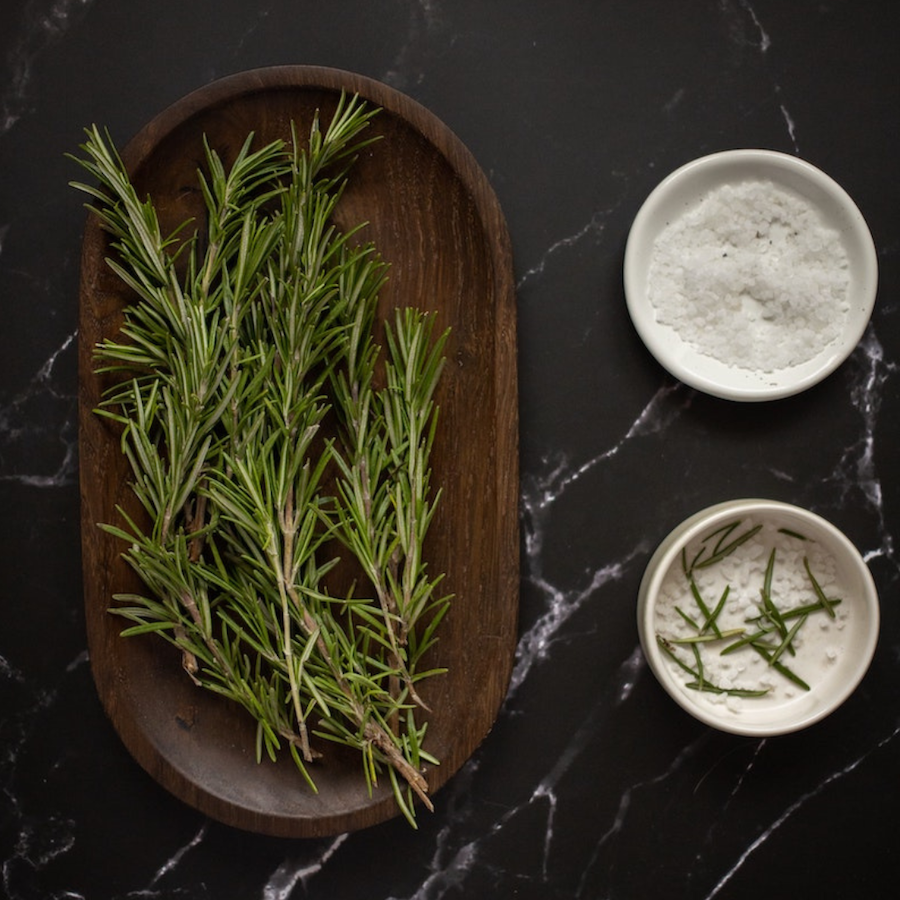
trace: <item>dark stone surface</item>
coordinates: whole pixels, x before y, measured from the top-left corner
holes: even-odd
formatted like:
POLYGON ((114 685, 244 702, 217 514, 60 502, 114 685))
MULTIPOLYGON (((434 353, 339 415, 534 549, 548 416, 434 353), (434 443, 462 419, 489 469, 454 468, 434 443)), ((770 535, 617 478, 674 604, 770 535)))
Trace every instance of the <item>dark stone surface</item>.
POLYGON ((409 898, 718 898, 887 896, 891 891, 898 813, 900 623, 896 612, 900 523, 898 347, 900 84, 892 3, 743 0, 557 0, 422 0, 243 3, 238 0, 6 0, 0 10, 0 433, 0 860, 3 890, 11 898, 409 898), (256 66, 313 63, 358 71, 408 93, 455 129, 490 177, 510 224, 518 278, 523 547, 520 645, 512 689, 491 736, 412 832, 402 820, 326 841, 286 841, 245 834, 211 822, 166 794, 126 753, 99 707, 88 665, 81 598, 75 363, 82 200, 66 184, 79 175, 64 154, 77 148, 84 126, 97 121, 122 144, 166 105, 215 78, 256 66), (674 167, 706 153, 733 147, 765 147, 799 155, 834 176, 856 200, 874 233, 880 265, 879 295, 871 325, 851 358, 824 383, 797 397, 769 404, 737 405, 695 393, 672 380, 645 351, 628 320, 620 276, 624 245, 632 218, 651 188, 674 167), (844 708, 803 733, 765 740, 733 737, 694 722, 668 699, 642 661, 634 618, 636 588, 653 547, 681 518, 714 501, 755 494, 812 508, 844 530, 868 559, 882 598, 882 636, 870 673, 844 708))

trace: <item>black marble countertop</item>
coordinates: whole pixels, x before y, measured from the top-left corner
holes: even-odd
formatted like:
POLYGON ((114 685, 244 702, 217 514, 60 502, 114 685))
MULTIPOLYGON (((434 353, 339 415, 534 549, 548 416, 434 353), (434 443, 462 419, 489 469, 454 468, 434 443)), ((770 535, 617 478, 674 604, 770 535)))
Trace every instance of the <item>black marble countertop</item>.
POLYGON ((497 0, 333 0, 319 3, 287 0, 5 0, 0 9, 0 509, 3 521, 0 611, 0 892, 11 898, 260 898, 641 898, 878 897, 892 895, 900 811, 900 617, 897 612, 900 424, 898 286, 900 275, 900 78, 893 3, 861 0, 497 0), (360 72, 411 95, 457 132, 489 177, 509 222, 516 265, 519 335, 522 568, 519 642, 510 692, 491 735, 442 791, 415 833, 401 818, 359 833, 319 840, 283 840, 241 832, 208 820, 167 793, 129 757, 98 704, 86 647, 80 567, 76 360, 82 199, 66 185, 77 173, 66 158, 94 121, 123 143, 168 104, 217 77, 274 64, 315 64, 360 72), (881 271, 871 325, 851 358, 824 382, 799 396, 770 403, 737 405, 694 392, 667 376, 641 344, 626 313, 621 272, 627 229, 646 195, 670 170, 707 152, 759 146, 801 156, 835 178, 857 202, 873 232, 881 271), (710 502, 756 495, 809 507, 844 530, 866 557, 881 595, 882 633, 869 674, 845 706, 809 730, 768 740, 712 731, 686 715, 665 695, 641 657, 635 621, 636 590, 651 551, 675 524, 710 502))

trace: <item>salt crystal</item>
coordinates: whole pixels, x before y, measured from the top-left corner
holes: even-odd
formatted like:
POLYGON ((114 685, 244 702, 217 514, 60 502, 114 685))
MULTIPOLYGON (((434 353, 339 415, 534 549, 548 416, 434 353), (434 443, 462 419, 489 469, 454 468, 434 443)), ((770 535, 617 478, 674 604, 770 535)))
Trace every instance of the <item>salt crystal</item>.
POLYGON ((838 233, 823 224, 814 208, 806 200, 769 182, 751 181, 724 186, 709 193, 696 207, 668 225, 655 242, 648 274, 648 296, 659 323, 670 326, 698 352, 726 364, 755 371, 770 372, 808 362, 839 337, 849 310, 849 269, 847 255, 838 233))

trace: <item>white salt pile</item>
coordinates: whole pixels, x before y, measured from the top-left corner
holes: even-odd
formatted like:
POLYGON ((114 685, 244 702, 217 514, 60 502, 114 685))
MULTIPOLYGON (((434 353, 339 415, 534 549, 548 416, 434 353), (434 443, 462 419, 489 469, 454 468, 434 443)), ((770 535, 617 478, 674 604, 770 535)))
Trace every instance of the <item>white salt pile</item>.
POLYGON ((719 187, 662 231, 655 243, 648 274, 648 295, 659 323, 670 326, 698 352, 729 365, 764 373, 795 366, 812 359, 840 336, 848 311, 849 270, 846 251, 837 232, 824 225, 814 207, 802 198, 767 181, 750 181, 719 187))

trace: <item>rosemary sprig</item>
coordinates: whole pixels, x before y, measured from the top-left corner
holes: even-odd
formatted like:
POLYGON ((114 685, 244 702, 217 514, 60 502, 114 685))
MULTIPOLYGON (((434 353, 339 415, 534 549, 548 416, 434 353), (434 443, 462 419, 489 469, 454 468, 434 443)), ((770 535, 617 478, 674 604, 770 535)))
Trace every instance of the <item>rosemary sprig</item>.
POLYGON ((181 650, 183 667, 193 681, 240 704, 257 721, 257 755, 275 757, 285 744, 307 782, 316 789, 310 766, 319 754, 312 737, 357 748, 370 790, 386 766, 399 807, 414 825, 414 796, 431 808, 422 765, 437 763, 422 746, 427 726, 416 723, 413 706, 422 704, 415 686, 440 670, 419 666, 450 600, 435 591, 442 577, 429 575, 422 546, 441 493, 432 491, 429 458, 438 419, 433 402, 446 335, 432 339, 433 316, 403 310, 388 327, 383 389, 375 386, 379 352, 372 336, 378 295, 387 269, 370 245, 351 243, 330 221, 355 155, 373 140, 363 133, 376 110, 344 95, 325 131, 315 115, 304 143, 293 125, 291 146, 276 140, 256 150, 250 134, 229 167, 205 144, 205 170, 197 174, 206 218, 164 235, 151 199, 140 199, 109 136, 92 127, 77 161, 98 184, 72 183, 91 197, 91 208, 111 237, 111 267, 137 297, 125 310, 121 334, 97 345, 98 370, 113 379, 96 412, 120 424, 122 447, 133 473, 133 489, 147 517, 146 526, 120 511, 123 523, 100 526, 128 544, 124 556, 141 576, 148 594, 119 595, 113 611, 130 622, 123 635, 158 634, 181 650), (328 587, 336 537, 357 556, 369 581, 348 595, 331 596, 328 587), (333 409, 344 424, 336 441, 323 434, 333 409), (337 498, 327 491, 337 466, 337 498))
POLYGON ((431 342, 433 318, 413 310, 397 311, 393 324, 385 322, 386 341, 389 352, 385 367, 385 389, 373 392, 372 385, 378 354, 369 323, 375 314, 372 305, 360 304, 351 323, 347 368, 332 374, 336 406, 344 428, 346 451, 334 453, 340 470, 338 501, 340 512, 336 532, 360 562, 375 591, 381 611, 392 667, 399 671, 390 688, 393 695, 399 697, 402 685, 416 705, 428 709, 415 689, 417 660, 432 643, 434 627, 447 610, 449 598, 434 595, 441 578, 431 580, 423 560, 422 546, 440 494, 431 500, 429 459, 438 417, 432 399, 443 365, 442 351, 448 333, 431 342), (422 641, 416 641, 418 623, 427 614, 433 620, 422 641))

